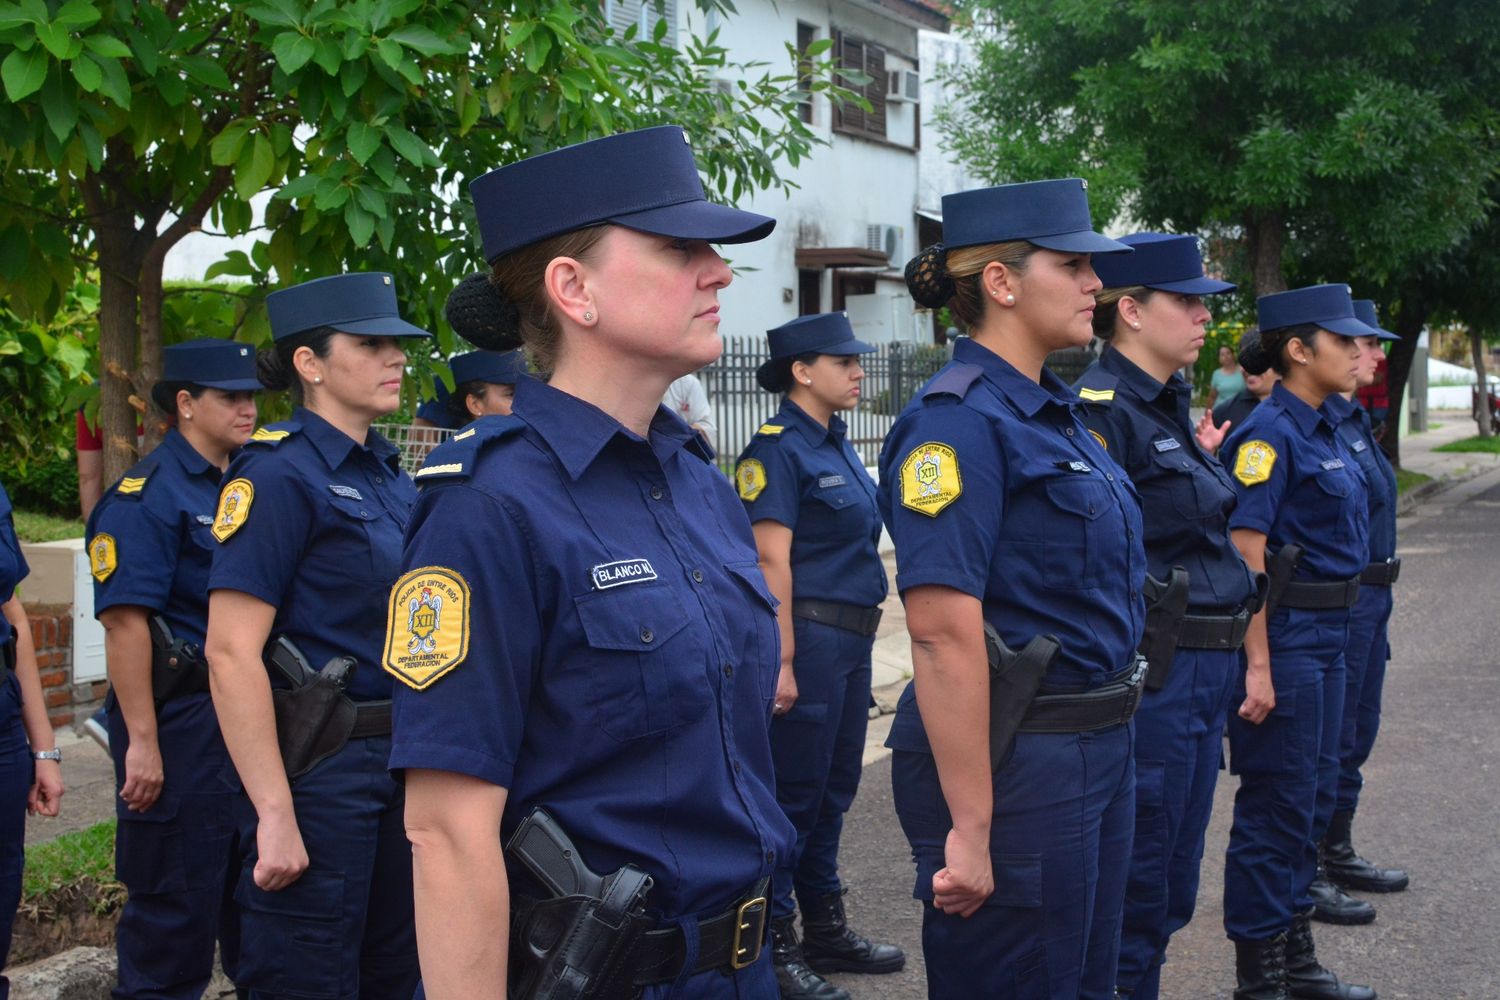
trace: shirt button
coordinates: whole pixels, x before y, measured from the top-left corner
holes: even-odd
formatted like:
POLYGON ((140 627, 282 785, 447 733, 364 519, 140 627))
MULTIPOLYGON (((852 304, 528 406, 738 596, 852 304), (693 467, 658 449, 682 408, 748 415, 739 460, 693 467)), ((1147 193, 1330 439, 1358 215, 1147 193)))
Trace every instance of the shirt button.
POLYGON ((367 510, 360 510, 360 516, 366 519, 370 516, 367 510))
POLYGON ((650 491, 650 495, 653 500, 660 500, 663 498, 664 494, 663 490, 657 486, 653 486, 650 491))
POLYGON ((727 663, 723 668, 723 673, 726 678, 732 678, 734 670, 733 666, 727 663))
POLYGON ((768 850, 766 853, 766 860, 768 864, 774 863, 775 859, 775 852, 772 850, 768 850))
POLYGON ((651 629, 643 627, 640 632, 640 640, 644 643, 651 643, 654 639, 654 634, 651 629))
POLYGON ((695 583, 702 583, 704 579, 704 573, 699 569, 694 569, 691 575, 695 583))
POLYGON ((1071 437, 1074 435, 1074 431, 1072 427, 1068 427, 1064 429, 1065 435, 1071 437))
POLYGON ((1113 482, 1114 478, 1112 474, 1107 473, 1106 476, 1107 480, 1113 482))
POLYGON ((381 476, 376 476, 374 480, 376 484, 383 484, 384 480, 381 476))
POLYGON ((1096 506, 1091 503, 1088 509, 1091 515, 1096 513, 1096 506))
POLYGON ((1139 599, 1139 592, 1133 589, 1130 592, 1130 596, 1133 601, 1139 599))
POLYGON ((739 761, 735 761, 733 765, 734 774, 738 775, 742 772, 742 767, 739 761))

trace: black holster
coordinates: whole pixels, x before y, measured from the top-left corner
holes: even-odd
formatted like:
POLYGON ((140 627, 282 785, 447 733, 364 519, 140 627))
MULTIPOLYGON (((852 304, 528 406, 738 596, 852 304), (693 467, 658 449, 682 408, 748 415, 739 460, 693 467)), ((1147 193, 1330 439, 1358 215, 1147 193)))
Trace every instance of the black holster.
POLYGON ((333 657, 316 675, 308 668, 306 659, 290 640, 279 636, 268 653, 269 662, 294 685, 291 689, 277 689, 272 691, 279 748, 289 779, 295 781, 318 763, 338 752, 347 744, 356 723, 357 707, 344 693, 356 662, 348 656, 333 657))
POLYGON ((1274 614, 1287 587, 1292 581, 1295 570, 1303 554, 1303 548, 1295 544, 1287 544, 1266 559, 1266 573, 1268 581, 1265 604, 1267 620, 1274 614))
POLYGON ((633 982, 629 961, 636 943, 655 924, 645 913, 645 899, 653 884, 651 877, 630 864, 607 876, 600 876, 588 869, 564 831, 543 809, 536 808, 523 821, 505 849, 509 860, 531 877, 516 880, 535 882, 546 895, 539 897, 513 891, 510 947, 509 996, 518 1000, 634 1000, 643 990, 633 982))
POLYGON ((176 698, 199 693, 206 693, 210 690, 208 665, 197 646, 175 637, 164 618, 158 614, 149 616, 148 623, 152 648, 152 685, 154 701, 157 708, 176 698))
POLYGON ((990 674, 990 746, 992 770, 998 770, 1009 751, 1022 720, 1039 690, 1043 677, 1060 652, 1061 645, 1051 634, 1034 636, 1019 653, 1011 650, 989 623, 985 623, 984 631, 990 674))
POLYGON ((1172 567, 1165 583, 1147 575, 1143 589, 1147 604, 1145 629, 1138 650, 1147 660, 1147 673, 1144 683, 1147 690, 1160 690, 1166 682, 1177 650, 1182 620, 1187 610, 1189 595, 1189 574, 1183 567, 1172 567))

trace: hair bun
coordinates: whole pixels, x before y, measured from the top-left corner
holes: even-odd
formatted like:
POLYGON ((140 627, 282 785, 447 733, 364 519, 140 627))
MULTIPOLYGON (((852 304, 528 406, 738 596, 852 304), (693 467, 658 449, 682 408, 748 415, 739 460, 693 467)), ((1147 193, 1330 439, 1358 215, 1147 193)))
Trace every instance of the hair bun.
POLYGON ((935 243, 925 248, 907 263, 905 270, 905 281, 911 295, 919 305, 929 308, 939 308, 947 304, 955 293, 955 285, 946 268, 946 251, 943 243, 935 243))
POLYGON ((1237 359, 1241 367, 1249 374, 1259 376, 1270 368, 1272 360, 1262 347, 1259 330, 1253 329, 1243 334, 1238 344, 1237 359))
POLYGON ((482 350, 508 350, 521 346, 519 314, 515 306, 505 298, 494 284, 488 272, 475 272, 465 277, 448 296, 445 306, 445 317, 456 333, 482 350))

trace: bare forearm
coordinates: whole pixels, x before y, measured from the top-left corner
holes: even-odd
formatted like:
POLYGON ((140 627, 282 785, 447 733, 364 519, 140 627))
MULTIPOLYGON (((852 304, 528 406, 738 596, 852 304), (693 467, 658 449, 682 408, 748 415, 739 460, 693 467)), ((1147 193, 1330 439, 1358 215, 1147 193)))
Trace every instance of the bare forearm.
POLYGON ((146 616, 143 612, 112 614, 116 609, 111 609, 101 617, 106 629, 106 655, 108 676, 132 742, 157 739, 157 723, 152 686, 152 648, 146 616))
POLYGON ((245 661, 215 655, 210 647, 209 658, 212 697, 225 743, 246 791, 259 816, 292 814, 292 799, 276 737, 276 726, 269 682, 264 666, 258 661, 245 661))

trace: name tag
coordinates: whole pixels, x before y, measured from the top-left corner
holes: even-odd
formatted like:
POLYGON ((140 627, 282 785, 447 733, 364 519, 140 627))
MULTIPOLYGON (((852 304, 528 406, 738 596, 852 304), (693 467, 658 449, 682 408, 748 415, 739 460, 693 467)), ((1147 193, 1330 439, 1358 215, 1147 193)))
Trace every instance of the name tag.
POLYGON ((1086 474, 1092 471, 1091 467, 1086 462, 1076 460, 1072 461, 1060 461, 1055 463, 1055 467, 1067 471, 1075 473, 1086 474))
POLYGON ((1168 438, 1152 441, 1152 445, 1158 453, 1162 453, 1180 448, 1181 446, 1179 441, 1173 438, 1168 438))
POLYGON ((197 515, 195 519, 197 522, 203 525, 212 525, 213 521, 213 517, 209 515, 197 515))
POLYGON ((1367 450, 1367 447, 1365 443, 1362 439, 1356 439, 1351 446, 1352 450, 1357 453, 1367 450))
POLYGON ((333 494, 343 497, 355 500, 363 500, 362 496, 358 490, 352 487, 341 485, 336 485, 330 484, 328 487, 333 494))
POLYGON ((1332 470, 1346 468, 1341 459, 1334 459, 1326 460, 1321 463, 1321 467, 1325 470, 1332 470))
POLYGON ((818 478, 818 484, 819 488, 826 488, 844 485, 846 481, 845 477, 841 475, 829 475, 818 478))
POLYGON ((594 566, 590 573, 596 589, 606 589, 622 585, 650 581, 658 578, 648 559, 641 558, 617 561, 594 566))

